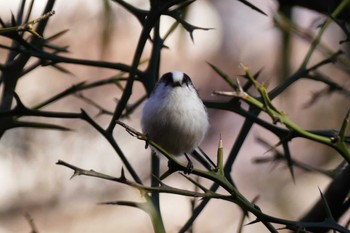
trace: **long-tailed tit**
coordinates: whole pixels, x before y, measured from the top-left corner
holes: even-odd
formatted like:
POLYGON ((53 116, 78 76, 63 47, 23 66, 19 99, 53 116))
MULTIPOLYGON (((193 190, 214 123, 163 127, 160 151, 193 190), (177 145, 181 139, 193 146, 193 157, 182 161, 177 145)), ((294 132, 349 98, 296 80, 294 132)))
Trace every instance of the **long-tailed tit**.
POLYGON ((143 109, 141 123, 143 132, 153 141, 170 153, 177 156, 191 152, 200 145, 208 129, 209 125, 207 111, 196 90, 189 76, 182 72, 175 71, 164 74, 160 79, 147 102, 145 104, 143 109))

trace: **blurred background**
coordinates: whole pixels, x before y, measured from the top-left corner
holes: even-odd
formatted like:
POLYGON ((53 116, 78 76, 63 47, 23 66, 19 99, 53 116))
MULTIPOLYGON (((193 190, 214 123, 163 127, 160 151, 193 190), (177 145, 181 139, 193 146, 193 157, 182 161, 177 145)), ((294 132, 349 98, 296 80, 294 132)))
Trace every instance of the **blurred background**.
MULTIPOLYGON (((82 168, 89 169, 119 177, 122 166, 120 160, 106 140, 87 124, 78 120, 44 119, 50 122, 68 127, 73 131, 66 132, 17 128, 7 131, 0 141, 0 233, 21 232, 30 232, 30 227, 25 215, 30 214, 40 232, 64 232, 68 233, 83 232, 153 232, 151 223, 147 215, 140 210, 128 207, 97 205, 101 202, 121 200, 142 201, 140 193, 136 190, 120 184, 83 176, 70 179, 73 171, 55 164, 60 159, 82 168)), ((269 90, 297 70, 309 47, 309 40, 291 35, 288 53, 288 69, 282 69, 283 34, 273 21, 279 5, 273 0, 249 1, 265 12, 267 16, 260 14, 239 2, 226 0, 216 1, 202 0, 194 2, 185 16, 189 22, 200 27, 213 28, 208 31, 195 30, 193 42, 187 32, 179 28, 165 43, 170 48, 162 52, 161 73, 173 70, 181 70, 189 74, 199 91, 200 96, 206 100, 225 100, 225 98, 210 95, 215 90, 231 90, 206 63, 214 64, 232 77, 244 73, 240 63, 247 65, 253 73, 263 68, 258 80, 269 83, 269 90)), ((93 60, 102 60, 131 64, 141 28, 137 20, 121 7, 111 1, 72 1, 62 0, 56 2, 54 9, 56 13, 50 19, 48 28, 43 36, 48 37, 62 30, 69 29, 55 44, 68 47, 69 53, 63 56, 93 60)), ((259 164, 254 162, 256 158, 271 157, 270 148, 257 140, 262 139, 275 146, 279 139, 260 127, 254 127, 244 145, 232 170, 235 181, 241 192, 250 200, 259 195, 257 203, 265 213, 297 221, 319 198, 319 189, 324 189, 330 181, 326 176, 313 172, 306 172, 296 168, 296 179, 294 183, 286 164, 265 163, 259 164)), ((290 119, 305 129, 338 129, 349 107, 349 98, 338 93, 322 96, 310 105, 313 94, 325 88, 323 84, 307 80, 301 80, 294 84, 274 101, 277 107, 287 113, 290 119)), ((116 75, 114 70, 75 65, 61 64, 69 73, 63 73, 49 66, 39 68, 29 73, 19 81, 17 92, 26 106, 34 106, 43 100, 81 81, 91 82, 116 75)), ((229 153, 244 119, 239 115, 228 112, 209 109, 211 127, 202 147, 215 161, 217 145, 221 134, 224 144, 225 156, 229 153)), ((233 232, 237 230, 242 213, 238 207, 222 201, 211 201, 195 223, 193 232, 233 232)), ((323 169, 334 168, 341 160, 340 156, 325 146, 299 139, 291 142, 291 151, 293 158, 323 169)), ((116 126, 115 135, 124 153, 146 182, 150 174, 150 150, 145 150, 143 143, 132 137, 122 128, 116 126)), ((189 198, 166 194, 161 194, 161 206, 167 232, 177 232, 191 214, 189 198)), ((83 109, 105 128, 109 124, 110 115, 99 115, 99 109, 76 96, 69 96, 49 106, 44 110, 77 112, 83 109)), ((121 92, 116 86, 109 85, 82 92, 86 96, 112 112, 121 92)), ((319 30, 319 25, 325 17, 313 11, 297 7, 291 11, 291 17, 296 24, 314 34, 319 30)), ((331 25, 321 42, 335 51, 339 48, 348 50, 337 43, 345 37, 337 25, 331 25)), ((342 86, 349 88, 349 75, 334 66, 328 65, 321 70, 342 86)), ((0 4, 0 18, 6 22, 11 20, 11 12, 16 13, 21 1, 3 0, 0 4)), ((193 191, 193 186, 178 174, 166 179, 166 184, 193 191)), ((136 129, 140 130, 140 108, 131 116, 123 121, 136 129)), ((243 232, 267 232, 261 223, 245 226, 243 232)), ((131 103, 146 93, 141 85, 136 82, 131 103)), ((33 19, 41 15, 45 1, 35 1, 33 19)), ((161 30, 163 35, 173 22, 169 17, 162 17, 161 30)), ((147 1, 127 1, 143 9, 148 9, 147 1)), ((320 61, 324 55, 317 51, 310 64, 320 61)), ((5 62, 7 51, 0 48, 0 61, 5 62)), ((148 59, 150 48, 149 44, 142 58, 148 59)), ((9 40, 0 36, 0 43, 9 44, 9 40)), ((165 158, 161 165, 166 169, 165 158)), ((269 119, 262 113, 261 118, 269 119)))

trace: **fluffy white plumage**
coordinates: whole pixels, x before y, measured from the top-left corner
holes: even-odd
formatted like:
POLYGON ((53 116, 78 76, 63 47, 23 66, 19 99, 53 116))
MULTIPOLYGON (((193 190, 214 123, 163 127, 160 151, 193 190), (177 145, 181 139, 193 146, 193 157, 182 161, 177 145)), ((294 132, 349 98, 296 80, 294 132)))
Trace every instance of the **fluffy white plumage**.
POLYGON ((173 155, 179 155, 191 152, 200 145, 206 133, 209 126, 206 109, 188 75, 182 72, 174 71, 163 75, 150 96, 143 109, 141 122, 143 133, 148 135, 150 139, 158 144, 173 155))

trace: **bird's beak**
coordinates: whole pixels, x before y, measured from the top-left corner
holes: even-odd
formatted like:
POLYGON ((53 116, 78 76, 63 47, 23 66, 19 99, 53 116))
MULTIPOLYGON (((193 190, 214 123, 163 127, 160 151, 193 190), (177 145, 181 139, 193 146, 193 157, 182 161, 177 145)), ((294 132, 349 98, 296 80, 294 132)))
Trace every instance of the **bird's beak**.
POLYGON ((180 87, 183 85, 179 82, 175 82, 171 85, 174 87, 180 87))

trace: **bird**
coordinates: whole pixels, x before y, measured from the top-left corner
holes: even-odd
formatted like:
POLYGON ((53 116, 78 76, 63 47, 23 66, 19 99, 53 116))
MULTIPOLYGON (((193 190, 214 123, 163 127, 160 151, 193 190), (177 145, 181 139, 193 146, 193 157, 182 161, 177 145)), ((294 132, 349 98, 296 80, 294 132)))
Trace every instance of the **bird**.
POLYGON ((150 95, 143 108, 142 113, 141 122, 142 132, 149 137, 147 138, 153 141, 168 152, 176 156, 185 155, 190 164, 191 162, 187 155, 199 147, 205 136, 208 130, 209 126, 208 116, 206 108, 199 96, 197 91, 191 79, 186 73, 179 71, 174 71, 163 74, 150 95))

